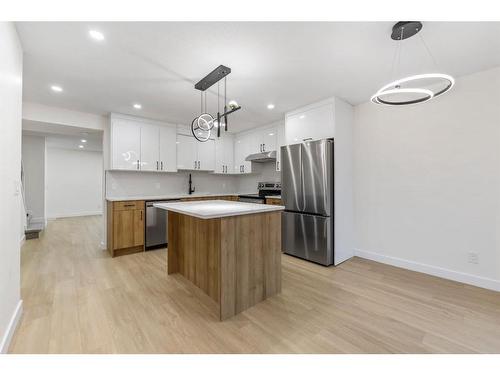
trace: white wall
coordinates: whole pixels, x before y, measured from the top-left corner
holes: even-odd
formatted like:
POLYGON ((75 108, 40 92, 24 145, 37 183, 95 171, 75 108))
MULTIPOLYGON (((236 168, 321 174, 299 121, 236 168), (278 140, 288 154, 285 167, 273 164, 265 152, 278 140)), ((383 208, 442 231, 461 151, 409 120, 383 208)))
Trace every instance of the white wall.
POLYGON ((0 217, 0 352, 6 352, 16 325, 22 311, 22 302, 20 298, 20 221, 21 206, 20 183, 21 159, 22 86, 22 49, 13 22, 0 22, 0 147, 4 157, 0 159, 0 206, 2 211, 0 217))
POLYGON ((26 209, 32 216, 32 222, 45 223, 46 214, 45 213, 45 137, 22 134, 22 159, 24 170, 24 179, 25 197, 26 209))
POLYGON ((89 215, 102 214, 102 173, 103 167, 102 152, 74 150, 48 147, 47 150, 46 177, 47 217, 50 218, 89 215))
POLYGON ((500 68, 466 76, 458 79, 455 87, 450 93, 425 104, 400 107, 385 107, 366 103, 355 108, 354 146, 355 152, 355 210, 357 255, 453 279, 500 290, 499 164, 500 156, 500 68), (468 252, 478 253, 479 264, 468 263, 468 252))
POLYGON ((29 102, 24 102, 23 104, 22 115, 23 119, 28 121, 29 130, 36 131, 44 131, 44 124, 56 124, 71 127, 83 128, 102 131, 106 126, 107 118, 104 116, 83 112, 76 111, 29 102), (41 126, 37 127, 37 122, 41 126))

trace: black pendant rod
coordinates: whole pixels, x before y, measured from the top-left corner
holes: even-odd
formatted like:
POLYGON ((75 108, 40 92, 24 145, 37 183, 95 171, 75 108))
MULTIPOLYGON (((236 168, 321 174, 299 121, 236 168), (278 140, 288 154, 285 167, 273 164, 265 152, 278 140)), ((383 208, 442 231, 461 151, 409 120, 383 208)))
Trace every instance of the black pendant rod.
MULTIPOLYGON (((224 78, 224 113, 228 112, 227 111, 227 81, 225 76, 224 78)), ((224 117, 225 130, 227 133, 228 127, 228 119, 227 115, 225 116, 224 117)))
POLYGON ((221 125, 220 119, 221 121, 220 114, 220 81, 216 84, 218 84, 217 89, 217 136, 219 139, 220 135, 220 131, 221 125))

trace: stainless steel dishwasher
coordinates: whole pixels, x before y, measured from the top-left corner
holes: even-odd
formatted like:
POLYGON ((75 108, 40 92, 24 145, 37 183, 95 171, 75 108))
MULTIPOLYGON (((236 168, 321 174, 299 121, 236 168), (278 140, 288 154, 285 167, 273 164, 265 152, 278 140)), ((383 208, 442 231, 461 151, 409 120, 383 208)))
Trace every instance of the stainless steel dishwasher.
POLYGON ((166 200, 162 201, 150 201, 146 202, 146 227, 145 232, 146 250, 152 250, 166 247, 168 243, 167 226, 167 211, 153 206, 156 203, 167 203, 180 202, 180 200, 166 200))

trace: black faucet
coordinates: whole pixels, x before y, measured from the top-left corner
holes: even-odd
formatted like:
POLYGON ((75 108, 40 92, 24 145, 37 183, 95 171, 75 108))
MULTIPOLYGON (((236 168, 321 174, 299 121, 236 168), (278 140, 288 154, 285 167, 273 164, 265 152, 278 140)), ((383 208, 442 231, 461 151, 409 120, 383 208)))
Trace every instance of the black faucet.
POLYGON ((188 193, 191 194, 195 192, 195 188, 193 187, 192 186, 192 181, 191 172, 189 175, 189 186, 188 193))

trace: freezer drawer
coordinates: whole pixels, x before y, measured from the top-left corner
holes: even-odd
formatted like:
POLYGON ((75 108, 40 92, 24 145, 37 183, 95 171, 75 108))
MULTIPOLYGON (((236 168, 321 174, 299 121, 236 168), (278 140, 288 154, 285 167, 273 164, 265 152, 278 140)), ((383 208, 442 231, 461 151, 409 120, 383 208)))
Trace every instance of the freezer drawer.
POLYGON ((285 253, 327 266, 333 264, 334 260, 333 218, 315 215, 303 214, 285 211, 282 215, 282 245, 285 253))

